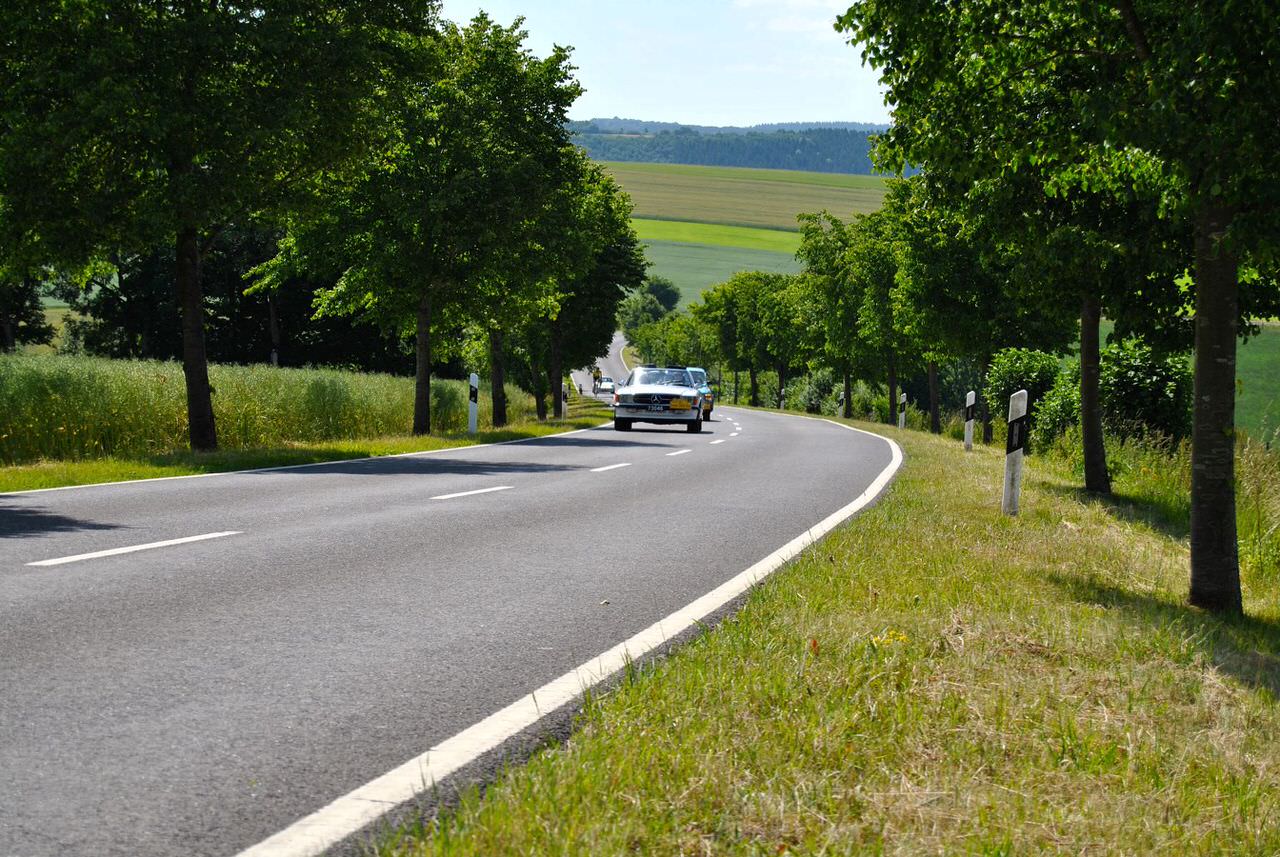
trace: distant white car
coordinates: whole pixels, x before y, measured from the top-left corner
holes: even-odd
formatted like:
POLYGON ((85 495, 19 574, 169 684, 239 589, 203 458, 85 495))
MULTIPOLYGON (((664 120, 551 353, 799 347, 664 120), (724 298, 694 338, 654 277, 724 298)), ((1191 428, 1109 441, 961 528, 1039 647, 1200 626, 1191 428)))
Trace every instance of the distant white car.
POLYGON ((703 405, 702 396, 689 372, 683 367, 640 366, 634 369, 621 388, 614 394, 614 426, 617 431, 629 431, 635 422, 685 425, 687 432, 700 433, 703 427, 703 405))
POLYGON ((600 393, 607 393, 611 394, 615 392, 616 387, 613 379, 607 376, 603 376, 599 384, 598 389, 600 393))

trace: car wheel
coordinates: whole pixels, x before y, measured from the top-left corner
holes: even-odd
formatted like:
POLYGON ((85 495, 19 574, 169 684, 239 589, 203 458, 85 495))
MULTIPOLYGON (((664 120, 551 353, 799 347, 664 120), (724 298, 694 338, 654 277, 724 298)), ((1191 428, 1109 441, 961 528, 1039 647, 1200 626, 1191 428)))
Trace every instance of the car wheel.
POLYGON ((632 422, 629 420, 619 419, 615 419, 614 424, 615 430, 620 431, 630 431, 632 427, 632 422))
POLYGON ((687 431, 690 433, 701 433, 703 426, 702 416, 699 414, 698 418, 687 425, 687 431))

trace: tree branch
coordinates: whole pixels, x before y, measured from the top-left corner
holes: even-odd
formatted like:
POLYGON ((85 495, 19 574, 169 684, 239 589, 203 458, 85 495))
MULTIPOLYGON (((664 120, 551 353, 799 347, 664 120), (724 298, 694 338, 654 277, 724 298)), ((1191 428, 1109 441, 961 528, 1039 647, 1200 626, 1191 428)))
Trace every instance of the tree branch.
POLYGON ((1149 62, 1152 58, 1150 47, 1131 0, 1117 0, 1117 5, 1127 30, 1133 42, 1139 58, 1144 62, 1149 62))

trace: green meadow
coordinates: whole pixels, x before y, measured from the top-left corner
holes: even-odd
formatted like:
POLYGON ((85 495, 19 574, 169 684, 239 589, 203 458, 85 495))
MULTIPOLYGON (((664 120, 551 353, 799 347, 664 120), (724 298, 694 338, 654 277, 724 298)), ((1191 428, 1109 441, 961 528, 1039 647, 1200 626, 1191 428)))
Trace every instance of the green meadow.
POLYGON ((802 268, 793 255, 785 252, 672 241, 645 241, 646 255, 651 263, 650 272, 666 277, 676 283, 681 292, 681 307, 697 300, 705 289, 727 280, 736 272, 751 270, 758 270, 779 273, 798 273, 802 268))

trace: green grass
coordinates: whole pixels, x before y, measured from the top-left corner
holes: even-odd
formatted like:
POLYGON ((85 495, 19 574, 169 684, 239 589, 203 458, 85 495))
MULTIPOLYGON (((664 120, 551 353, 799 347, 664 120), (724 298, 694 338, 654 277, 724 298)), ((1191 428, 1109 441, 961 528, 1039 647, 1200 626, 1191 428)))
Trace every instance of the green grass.
POLYGON ((884 197, 884 179, 877 177, 790 171, 611 162, 603 165, 633 198, 636 218, 697 222, 788 230, 797 230, 796 215, 826 209, 841 217, 878 210, 884 197))
POLYGON ((766 250, 664 241, 645 241, 646 257, 651 262, 650 273, 668 278, 676 284, 682 293, 681 307, 697 299, 705 289, 727 280, 736 272, 747 270, 760 270, 781 273, 799 273, 802 267, 792 254, 766 250))
POLYGON ((1184 534, 1143 502, 1145 474, 1136 468, 1116 480, 1123 499, 1108 503, 1082 497, 1075 480, 1043 456, 1030 460, 1020 518, 999 515, 1002 450, 986 448, 965 456, 955 441, 876 427, 901 440, 908 458, 888 497, 836 531, 753 592, 738 614, 666 660, 630 671, 613 692, 589 696, 570 740, 508 770, 483 792, 467 791, 456 808, 381 840, 382 854, 1127 854, 1275 854, 1280 850, 1280 591, 1275 576, 1247 583, 1248 620, 1225 621, 1185 607, 1188 559, 1184 534))
POLYGON ((799 233, 779 230, 676 221, 654 220, 636 218, 631 222, 639 238, 645 241, 660 241, 762 250, 794 255, 800 245, 799 233))
POLYGON ((180 450, 130 457, 112 457, 84 460, 45 460, 28 464, 0 467, 0 492, 19 491, 130 480, 190 475, 323 462, 434 450, 537 437, 598 425, 612 417, 609 409, 593 398, 573 395, 571 399, 567 420, 540 422, 526 417, 502 429, 484 428, 473 437, 459 431, 427 436, 400 435, 306 443, 297 442, 275 447, 240 449, 224 449, 211 453, 196 453, 180 450))
MULTIPOLYGON (((167 454, 187 447, 185 384, 180 363, 113 360, 89 357, 0 355, 0 463, 15 464, 44 459, 136 458, 167 454)), ((268 448, 410 434, 414 379, 379 374, 214 364, 209 366, 220 445, 229 450, 268 448)), ((437 380, 432 385, 432 428, 441 433, 460 432, 466 425, 466 382, 437 380)), ((532 398, 509 387, 509 419, 519 421, 533 412, 532 398)), ((488 406, 481 401, 482 425, 487 425, 488 406)))

